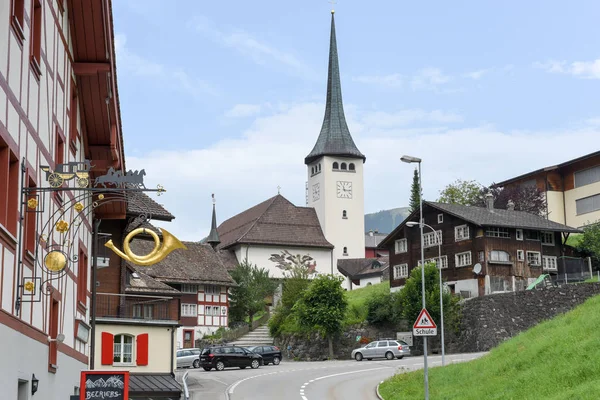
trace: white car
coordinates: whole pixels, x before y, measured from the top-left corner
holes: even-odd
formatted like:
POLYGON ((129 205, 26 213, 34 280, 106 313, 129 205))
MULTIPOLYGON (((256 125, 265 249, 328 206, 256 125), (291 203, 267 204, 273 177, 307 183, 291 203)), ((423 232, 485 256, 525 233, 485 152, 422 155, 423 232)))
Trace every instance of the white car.
POLYGON ((406 356, 410 355, 410 348, 407 343, 399 340, 380 340, 371 342, 365 346, 352 351, 351 357, 358 361, 362 361, 364 357, 368 360, 375 358, 385 358, 389 360, 396 358, 401 359, 406 355, 406 356))

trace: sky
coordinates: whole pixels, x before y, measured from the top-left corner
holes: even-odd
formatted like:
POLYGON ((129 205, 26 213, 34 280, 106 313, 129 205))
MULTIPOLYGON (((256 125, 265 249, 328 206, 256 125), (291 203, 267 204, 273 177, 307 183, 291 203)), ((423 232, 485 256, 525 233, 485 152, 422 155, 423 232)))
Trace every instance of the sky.
MULTIPOLYGON (((598 46, 600 1, 513 1, 496 2, 454 1, 411 2, 394 0, 364 1, 339 0, 334 6, 343 98, 348 125, 359 150, 365 155, 365 213, 408 205, 413 167, 398 160, 404 154, 421 157, 424 200, 436 200, 443 187, 457 179, 475 180, 485 185, 600 150, 600 51, 598 46)), ((177 217, 165 226, 183 240, 200 240, 209 233, 214 192, 218 223, 279 193, 297 205, 304 206, 307 174, 304 158, 316 143, 324 113, 332 4, 324 0, 283 1, 261 0, 249 1, 115 0, 113 6, 118 82, 127 169, 146 169, 146 186, 163 185, 168 192, 154 198, 177 217)))

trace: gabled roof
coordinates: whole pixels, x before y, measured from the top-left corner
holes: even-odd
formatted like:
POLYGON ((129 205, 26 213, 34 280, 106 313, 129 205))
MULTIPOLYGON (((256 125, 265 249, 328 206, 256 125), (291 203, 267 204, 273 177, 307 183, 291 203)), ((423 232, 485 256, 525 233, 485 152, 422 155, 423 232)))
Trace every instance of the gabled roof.
POLYGON ((346 259, 341 259, 337 261, 337 265, 338 271, 344 275, 353 279, 375 274, 375 275, 383 273, 389 266, 389 257, 382 257, 380 258, 368 258, 346 259), (380 266, 374 269, 376 263, 380 266))
POLYGON ((228 272, 230 272, 236 269, 239 264, 239 262, 234 252, 230 250, 218 250, 217 253, 218 256, 228 272))
POLYGON ((130 279, 130 282, 125 288, 126 293, 142 293, 146 294, 150 293, 155 294, 166 294, 177 295, 182 293, 168 285, 157 280, 148 275, 144 271, 145 267, 141 267, 129 265, 129 266, 134 272, 138 274, 139 278, 134 278, 130 279))
POLYGON ((223 222, 217 230, 221 241, 218 249, 226 249, 237 244, 283 245, 301 247, 333 248, 333 245, 326 240, 322 230, 315 209, 307 207, 298 207, 279 194, 223 222))
MULTIPOLYGON (((538 230, 569 233, 580 233, 584 231, 574 228, 548 220, 545 218, 528 212, 499 209, 489 209, 485 207, 466 206, 457 204, 450 204, 424 201, 422 205, 432 207, 438 210, 449 214, 475 225, 484 227, 487 226, 538 230)), ((379 244, 379 248, 387 245, 405 225, 407 221, 418 220, 419 210, 415 210, 391 233, 379 244)))
MULTIPOLYGON (((165 258, 161 261, 151 266, 143 267, 143 272, 152 278, 160 282, 169 283, 185 283, 212 284, 235 285, 234 281, 228 273, 225 267, 211 246, 207 244, 202 244, 195 242, 183 242, 188 250, 179 249, 172 252, 165 258)), ((136 254, 142 255, 150 253, 154 247, 154 241, 150 241, 141 239, 135 239, 130 242, 131 250, 136 254)), ((130 267, 137 270, 137 266, 129 264, 130 267)))
POLYGON ((343 107, 339 67, 336 38, 334 16, 332 11, 330 42, 326 106, 324 118, 320 134, 314 147, 305 160, 306 165, 325 155, 333 155, 360 158, 366 161, 366 158, 358 149, 353 140, 348 128, 345 117, 343 107))
POLYGON ((366 233, 365 236, 365 248, 377 248, 378 244, 388 235, 385 233, 374 233, 371 235, 370 233, 366 233))
POLYGON ((168 221, 172 221, 175 217, 161 205, 151 198, 146 194, 142 192, 127 192, 127 215, 131 216, 144 215, 148 216, 149 219, 168 221))

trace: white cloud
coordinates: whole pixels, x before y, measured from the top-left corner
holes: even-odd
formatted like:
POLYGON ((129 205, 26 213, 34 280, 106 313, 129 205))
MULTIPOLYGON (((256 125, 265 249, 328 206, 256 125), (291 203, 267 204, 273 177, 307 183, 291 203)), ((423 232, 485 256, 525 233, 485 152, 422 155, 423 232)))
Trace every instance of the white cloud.
POLYGON ((420 70, 413 77, 411 81, 411 87, 415 90, 421 89, 424 90, 436 90, 439 86, 447 83, 451 80, 450 76, 444 74, 440 68, 427 67, 420 70))
POLYGON ((225 116, 229 118, 241 118, 253 116, 260 114, 264 107, 264 105, 260 104, 237 104, 229 110, 225 112, 225 116))
POLYGON ((484 75, 492 71, 491 67, 486 69, 481 69, 465 73, 463 76, 470 79, 477 80, 481 79, 484 75))
POLYGON ((374 84, 389 87, 401 87, 404 79, 402 75, 395 73, 396 74, 382 75, 368 75, 353 77, 352 79, 353 81, 367 84, 374 84))
MULTIPOLYGON (((453 128, 430 126, 442 122, 460 123, 461 116, 440 111, 406 110, 386 113, 365 111, 349 105, 347 112, 349 127, 359 148, 367 157, 365 168, 365 212, 408 205, 412 168, 398 161, 403 153, 423 158, 423 180, 425 199, 436 199, 442 187, 458 178, 475 180, 488 184, 579 156, 596 143, 600 128, 588 125, 573 130, 528 132, 505 132, 488 125, 453 128), (540 142, 553 144, 540 149, 540 142), (389 119, 379 123, 383 116, 389 119)), ((177 217, 173 223, 167 224, 172 232, 186 240, 199 240, 209 232, 211 212, 211 193, 215 193, 217 201, 217 217, 220 222, 276 194, 278 185, 282 186, 281 193, 297 205, 304 205, 306 173, 304 158, 314 145, 322 122, 323 103, 303 103, 280 108, 269 115, 255 118, 240 138, 224 139, 206 148, 182 148, 176 151, 157 150, 138 157, 128 157, 128 168, 137 169, 146 168, 146 183, 149 188, 161 182, 168 191, 159 200, 177 217)))
POLYGON ((181 68, 177 67, 173 67, 154 62, 131 51, 127 46, 127 39, 125 35, 118 33, 115 37, 115 47, 117 55, 118 70, 135 75, 146 78, 162 85, 171 85, 175 84, 174 88, 184 92, 194 97, 200 97, 206 95, 218 95, 218 91, 211 85, 204 81, 191 76, 181 68))
POLYGON ((220 29, 210 20, 203 16, 196 16, 190 22, 188 26, 210 38, 214 41, 223 45, 234 49, 240 53, 250 58, 256 63, 260 65, 278 64, 294 74, 310 79, 315 79, 316 75, 310 67, 291 52, 278 49, 264 41, 259 40, 249 33, 242 30, 235 30, 227 31, 220 29))
POLYGON ((534 67, 543 69, 551 73, 560 73, 572 75, 576 77, 587 79, 600 79, 600 59, 589 61, 577 61, 570 63, 563 61, 552 60, 545 62, 539 62, 533 63, 534 67))

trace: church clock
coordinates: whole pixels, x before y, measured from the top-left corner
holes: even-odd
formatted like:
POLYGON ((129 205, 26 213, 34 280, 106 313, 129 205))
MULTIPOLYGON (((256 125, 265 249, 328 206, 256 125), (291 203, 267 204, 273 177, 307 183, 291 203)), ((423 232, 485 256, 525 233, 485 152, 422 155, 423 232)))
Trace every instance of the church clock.
POLYGON ((340 198, 344 198, 351 199, 352 197, 352 182, 346 181, 337 181, 337 197, 340 198))

